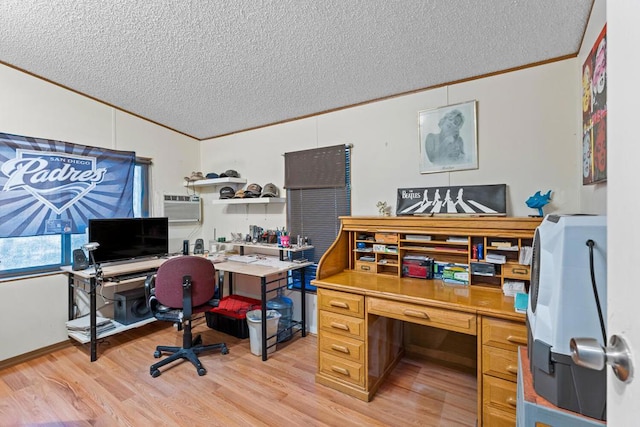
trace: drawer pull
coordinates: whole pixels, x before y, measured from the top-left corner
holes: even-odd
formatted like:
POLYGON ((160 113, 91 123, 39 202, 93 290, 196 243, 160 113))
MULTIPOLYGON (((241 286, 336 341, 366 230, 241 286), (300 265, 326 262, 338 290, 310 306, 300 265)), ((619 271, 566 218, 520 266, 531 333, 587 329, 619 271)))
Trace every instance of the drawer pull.
POLYGON ((349 376, 349 372, 347 369, 340 367, 336 366, 332 366, 331 369, 333 371, 340 374, 347 376, 349 376))
POLYGON ((509 342, 521 345, 527 345, 528 343, 527 338, 516 336, 509 335, 507 338, 507 342, 508 340, 509 342))
POLYGON ((333 307, 347 309, 349 308, 349 305, 347 303, 340 301, 332 301, 334 300, 330 301, 329 305, 333 307))
POLYGON ((364 266, 360 266, 360 269, 365 271, 369 271, 371 269, 370 266, 366 266, 362 265, 364 266))
POLYGON ((429 319, 429 317, 427 313, 426 312, 413 310, 407 309, 408 310, 404 310, 403 314, 409 317, 412 317, 425 319, 429 319))
POLYGON ((331 348, 336 351, 347 354, 351 353, 347 347, 338 345, 336 344, 332 344, 331 348))
POLYGON ((517 399, 512 397, 508 397, 510 398, 507 398, 506 403, 514 407, 518 406, 517 405, 517 399))
POLYGON ((512 365, 508 365, 505 369, 506 369, 506 371, 513 374, 517 374, 518 368, 517 370, 517 366, 512 365))
POLYGON ((349 327, 347 325, 339 323, 333 322, 332 322, 330 326, 333 328, 342 330, 349 331, 349 327))
POLYGON ((513 274, 524 274, 524 275, 528 274, 528 270, 524 268, 512 268, 512 270, 511 270, 513 274))

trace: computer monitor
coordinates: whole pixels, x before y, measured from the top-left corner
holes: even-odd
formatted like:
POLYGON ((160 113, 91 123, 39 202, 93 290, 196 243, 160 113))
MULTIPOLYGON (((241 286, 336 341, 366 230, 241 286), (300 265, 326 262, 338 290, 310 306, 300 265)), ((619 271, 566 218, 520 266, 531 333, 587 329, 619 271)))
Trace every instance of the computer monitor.
POLYGON ((151 218, 116 218, 90 219, 88 226, 88 236, 89 242, 99 242, 99 247, 92 252, 96 262, 101 263, 164 256, 168 254, 169 239, 168 234, 168 217, 155 217, 151 218))

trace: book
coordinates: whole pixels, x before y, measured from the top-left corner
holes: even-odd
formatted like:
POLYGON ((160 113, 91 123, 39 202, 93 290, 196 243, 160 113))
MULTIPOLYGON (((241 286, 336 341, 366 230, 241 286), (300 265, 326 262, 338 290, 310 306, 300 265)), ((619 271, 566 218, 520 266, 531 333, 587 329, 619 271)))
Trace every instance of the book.
POLYGON ((516 312, 521 313, 526 313, 528 305, 528 296, 526 293, 522 293, 518 292, 520 293, 516 293, 514 300, 514 308, 516 312))

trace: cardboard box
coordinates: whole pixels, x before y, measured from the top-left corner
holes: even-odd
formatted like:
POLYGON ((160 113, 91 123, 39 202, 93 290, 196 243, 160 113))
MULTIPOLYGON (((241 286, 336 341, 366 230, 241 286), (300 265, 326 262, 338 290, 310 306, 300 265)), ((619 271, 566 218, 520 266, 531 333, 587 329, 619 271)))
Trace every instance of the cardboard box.
POLYGON ((377 242, 391 244, 397 244, 398 242, 398 235, 394 233, 375 233, 375 241, 377 242))
POLYGON ((469 268, 467 264, 450 263, 444 267, 442 274, 442 280, 447 283, 465 285, 469 285, 469 268))

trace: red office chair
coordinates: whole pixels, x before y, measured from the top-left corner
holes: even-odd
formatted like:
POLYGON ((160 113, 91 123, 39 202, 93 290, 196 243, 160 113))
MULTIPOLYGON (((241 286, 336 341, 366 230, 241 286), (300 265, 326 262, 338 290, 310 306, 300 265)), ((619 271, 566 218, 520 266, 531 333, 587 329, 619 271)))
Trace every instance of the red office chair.
POLYGON ((215 275, 215 269, 212 263, 205 258, 193 256, 181 256, 167 261, 162 264, 154 275, 147 278, 145 285, 148 306, 152 313, 158 320, 169 321, 178 324, 179 330, 184 328, 182 347, 170 346, 157 346, 154 357, 159 359, 163 353, 172 353, 168 357, 150 367, 150 373, 153 378, 161 374, 159 368, 181 358, 189 360, 197 369, 198 375, 202 376, 206 374, 206 370, 198 358, 198 354, 208 351, 220 349, 222 354, 228 354, 228 349, 225 343, 203 345, 200 334, 193 340, 191 326, 192 315, 200 313, 211 310, 216 286, 215 275))

